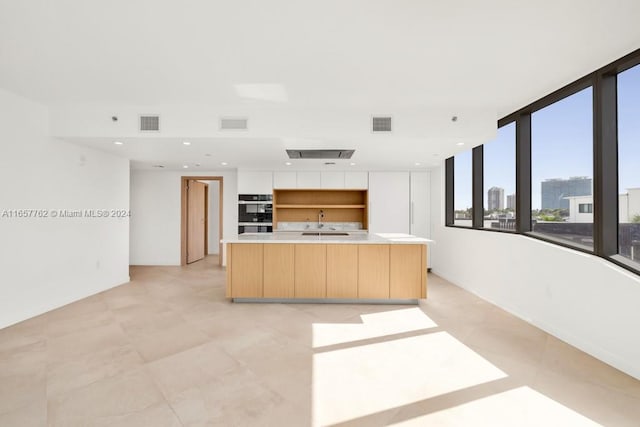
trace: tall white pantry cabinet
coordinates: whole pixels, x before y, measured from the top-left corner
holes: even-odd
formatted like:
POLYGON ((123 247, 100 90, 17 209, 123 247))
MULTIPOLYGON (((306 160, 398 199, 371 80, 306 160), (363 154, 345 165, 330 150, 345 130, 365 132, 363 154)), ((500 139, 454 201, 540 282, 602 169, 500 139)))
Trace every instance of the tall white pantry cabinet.
MULTIPOLYGON (((410 179, 410 234, 420 237, 431 239, 431 203, 430 198, 431 172, 411 172, 410 179)), ((427 267, 431 269, 431 247, 427 247, 427 267)))
POLYGON ((410 233, 410 172, 369 172, 369 191, 368 195, 369 203, 368 219, 369 225, 369 232, 376 233, 410 233))
MULTIPOLYGON (((369 172, 369 231, 375 233, 406 233, 425 238, 431 238, 430 225, 430 172, 369 172)), ((428 265, 430 256, 428 256, 428 265)))

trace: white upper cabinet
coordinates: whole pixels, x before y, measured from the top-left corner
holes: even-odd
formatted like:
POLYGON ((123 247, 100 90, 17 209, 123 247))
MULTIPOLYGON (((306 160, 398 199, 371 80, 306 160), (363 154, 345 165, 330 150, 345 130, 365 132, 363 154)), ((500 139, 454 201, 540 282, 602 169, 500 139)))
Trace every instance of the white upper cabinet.
POLYGON ((367 189, 369 185, 368 178, 368 172, 345 172, 344 177, 344 188, 349 189, 367 189))
POLYGON ((419 237, 430 238, 430 172, 411 172, 410 187, 410 214, 411 234, 419 237))
POLYGON ((286 188, 313 189, 368 189, 368 172, 350 172, 330 171, 322 172, 310 171, 284 172, 273 172, 273 188, 288 189, 286 188))
POLYGON ((321 177, 321 188, 326 189, 341 189, 345 188, 345 172, 321 172, 320 179, 321 177))
POLYGON ((369 172, 369 231, 375 233, 410 233, 410 176, 409 172, 369 172))
POLYGON ((238 171, 238 194, 271 194, 273 189, 273 172, 243 171, 238 171))
POLYGON ((296 172, 273 172, 273 188, 282 189, 293 189, 297 187, 297 176, 296 172))
POLYGON ((304 189, 317 189, 321 188, 321 181, 320 172, 297 172, 297 188, 304 189))

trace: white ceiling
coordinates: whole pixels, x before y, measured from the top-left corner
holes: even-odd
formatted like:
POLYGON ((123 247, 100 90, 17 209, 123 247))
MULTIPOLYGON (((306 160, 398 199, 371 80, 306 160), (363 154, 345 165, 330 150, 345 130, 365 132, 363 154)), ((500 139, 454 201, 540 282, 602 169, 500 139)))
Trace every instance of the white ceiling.
MULTIPOLYGON (((162 110, 163 106, 181 106, 196 115, 201 105, 221 111, 251 110, 265 116, 279 110, 350 109, 369 114, 424 109, 425 114, 436 111, 448 116, 470 109, 491 111, 492 121, 640 47, 640 1, 560 0, 519 1, 511 0, 459 0, 455 2, 417 0, 231 1, 191 0, 187 1, 135 0, 0 0, 0 87, 52 106, 108 106, 112 111, 144 105, 146 112, 162 110)), ((143 156, 144 136, 120 135, 131 139, 120 151, 123 155, 147 165, 156 151, 157 161, 181 163, 192 159, 172 150, 171 145, 194 134, 185 124, 182 135, 161 135, 143 156)), ((242 152, 236 167, 252 167, 260 157, 282 165, 282 157, 272 153, 282 150, 283 138, 314 138, 315 134, 291 134, 289 129, 252 135, 259 152, 242 152)), ((448 155, 460 149, 449 141, 439 145, 437 131, 417 130, 413 143, 428 142, 434 145, 419 156, 448 155)), ((118 136, 98 128, 91 134, 70 132, 58 135, 73 142, 113 150, 105 144, 118 136)), ((363 153, 363 160, 384 164, 386 153, 378 145, 374 153, 363 153)), ((410 149, 393 162, 411 164, 417 154, 410 149)), ((387 145, 407 144, 404 134, 388 135, 387 145)), ((224 138, 214 133, 201 136, 224 146, 224 138)), ((335 136, 321 140, 320 147, 335 144, 335 136)), ((484 142, 488 134, 480 132, 471 144, 484 142)), ((364 133, 359 144, 367 143, 364 133)))

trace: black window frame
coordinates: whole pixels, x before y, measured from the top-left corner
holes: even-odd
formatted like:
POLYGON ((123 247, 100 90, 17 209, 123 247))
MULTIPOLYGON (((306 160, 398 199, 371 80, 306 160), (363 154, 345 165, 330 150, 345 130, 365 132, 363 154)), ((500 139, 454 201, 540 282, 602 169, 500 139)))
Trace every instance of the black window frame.
POLYGON ((450 227, 522 235, 594 255, 612 262, 640 276, 640 265, 618 254, 618 168, 617 75, 622 72, 640 64, 640 48, 627 55, 600 68, 498 120, 497 125, 498 129, 515 121, 516 129, 516 231, 486 228, 482 227, 483 205, 483 144, 473 148, 473 175, 472 201, 473 227, 456 226, 453 222, 453 177, 454 167, 453 156, 445 160, 446 217, 445 226, 450 227), (594 242, 593 248, 580 247, 558 238, 533 232, 531 226, 531 117, 534 112, 560 101, 588 87, 592 87, 593 97, 593 235, 594 242))

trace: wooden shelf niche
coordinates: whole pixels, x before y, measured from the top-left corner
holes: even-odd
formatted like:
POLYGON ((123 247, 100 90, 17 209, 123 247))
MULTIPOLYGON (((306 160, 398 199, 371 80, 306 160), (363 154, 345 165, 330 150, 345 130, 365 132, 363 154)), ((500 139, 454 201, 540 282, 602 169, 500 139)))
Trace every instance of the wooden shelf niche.
POLYGON ((359 222, 363 224, 363 229, 368 229, 367 190, 338 190, 334 189, 328 190, 274 189, 273 200, 273 222, 275 231, 278 222, 306 222, 317 223, 319 211, 324 210, 324 222, 359 222))

